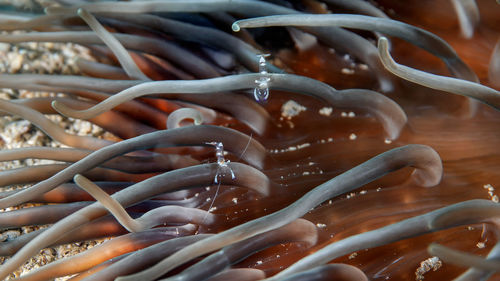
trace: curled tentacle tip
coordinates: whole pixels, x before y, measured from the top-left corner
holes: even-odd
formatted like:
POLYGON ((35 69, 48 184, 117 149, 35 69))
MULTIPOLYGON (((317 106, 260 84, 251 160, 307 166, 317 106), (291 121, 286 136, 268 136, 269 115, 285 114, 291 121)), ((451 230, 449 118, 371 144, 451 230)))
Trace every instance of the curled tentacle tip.
MULTIPOLYGON (((378 46, 377 44, 378 49, 379 57, 384 67, 391 72, 392 72, 390 66, 395 64, 395 63, 390 55, 389 50, 389 42, 387 38, 385 37, 380 37, 378 40, 378 46)), ((382 80, 380 85, 382 92, 390 92, 394 90, 394 86, 392 81, 388 80, 382 80)))
POLYGON ((73 178, 73 181, 77 182, 78 181, 83 177, 81 174, 75 174, 73 178))
POLYGON ((200 111, 197 110, 192 108, 182 108, 176 110, 169 115, 166 125, 167 129, 172 129, 181 127, 181 122, 187 119, 189 119, 193 120, 193 124, 195 125, 199 125, 203 124, 204 120, 203 116, 200 111))
POLYGON ((405 115, 403 111, 403 115, 402 113, 400 120, 398 120, 394 121, 394 124, 386 129, 387 138, 391 141, 394 141, 398 139, 402 131, 406 125, 407 121, 406 113, 405 115))
POLYGON ((58 109, 60 108, 60 104, 57 100, 53 100, 51 103, 51 107, 58 112, 61 113, 58 109))
POLYGON ((44 10, 45 14, 56 14, 57 12, 57 8, 55 7, 46 7, 44 10))
POLYGON ((383 56, 381 55, 388 53, 389 43, 387 38, 385 37, 380 37, 378 40, 378 46, 379 54, 382 58, 383 56))
POLYGON ((66 113, 66 106, 60 102, 56 101, 58 100, 53 100, 51 103, 52 108, 58 112, 59 114, 64 115, 66 116, 65 111, 66 113))
POLYGON ((381 115, 382 109, 379 113, 382 123, 386 136, 390 141, 394 141, 399 138, 406 125, 408 121, 408 117, 402 108, 396 103, 391 100, 385 103, 388 107, 382 110, 387 113, 388 114, 381 115))
POLYGON ((388 45, 388 38, 386 37, 381 36, 378 40, 378 46, 382 45, 387 47, 388 45))
POLYGON ((89 19, 93 18, 93 17, 88 11, 83 8, 78 8, 76 11, 76 13, 78 16, 86 21, 89 19))
POLYGON ((232 25, 232 29, 234 32, 238 32, 240 31, 240 27, 238 21, 234 22, 232 25))
POLYGON ((85 190, 85 187, 83 186, 87 186, 89 184, 90 180, 86 178, 86 177, 81 174, 75 174, 73 177, 73 181, 81 188, 85 190))
POLYGON ((82 119, 86 119, 84 117, 80 116, 76 117, 71 114, 74 110, 69 107, 60 101, 55 100, 51 102, 51 104, 52 108, 60 114, 67 117, 73 117, 82 119))
POLYGON ((430 147, 423 146, 420 157, 422 157, 422 162, 421 166, 412 173, 412 177, 415 182, 420 186, 425 187, 432 187, 438 185, 441 181, 443 173, 443 167, 442 163, 441 158, 435 150, 430 147))

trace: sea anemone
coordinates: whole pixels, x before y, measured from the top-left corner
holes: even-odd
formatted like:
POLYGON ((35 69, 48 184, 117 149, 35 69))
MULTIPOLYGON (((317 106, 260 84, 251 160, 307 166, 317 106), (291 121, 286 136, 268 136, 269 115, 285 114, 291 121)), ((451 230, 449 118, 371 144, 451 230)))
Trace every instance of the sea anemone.
MULTIPOLYGON (((29 13, 16 11, 19 7, 5 6, 0 22, 2 50, 13 50, 9 68, 0 75, 1 88, 6 88, 0 102, 4 131, 16 123, 36 125, 35 135, 47 135, 53 141, 14 148, 6 130, 0 158, 6 168, 1 172, 0 223, 2 230, 0 279, 45 280, 60 278, 75 280, 381 280, 483 280, 498 278, 500 250, 496 217, 500 215, 497 183, 500 94, 500 46, 498 42, 500 6, 493 1, 395 1, 329 0, 279 1, 223 0, 72 2, 62 0, 33 2, 29 13), (22 64, 36 57, 18 49, 22 42, 70 43, 85 46, 68 51, 75 64, 52 66, 49 73, 35 73, 22 64), (62 127, 74 123, 87 125, 94 134, 72 133, 62 127), (63 255, 57 248, 82 246, 75 255, 63 255), (74 50, 92 55, 75 58, 74 50)), ((26 138, 30 128, 16 135, 26 138)))

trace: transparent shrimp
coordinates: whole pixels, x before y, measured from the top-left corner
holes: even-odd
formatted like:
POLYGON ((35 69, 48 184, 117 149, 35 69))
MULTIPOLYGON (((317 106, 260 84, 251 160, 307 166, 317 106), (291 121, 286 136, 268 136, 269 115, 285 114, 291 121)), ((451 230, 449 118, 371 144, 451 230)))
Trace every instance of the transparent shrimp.
MULTIPOLYGON (((225 174, 226 170, 230 172, 232 180, 237 179, 232 169, 228 165, 231 161, 224 158, 224 147, 222 142, 207 142, 206 144, 215 146, 218 168, 214 178, 214 183, 217 184, 217 188, 213 198, 209 207, 207 213, 202 221, 201 226, 205 221, 205 219, 211 211, 216 198, 218 194, 220 189, 221 183, 218 178, 222 178, 225 174)), ((199 229, 198 229, 195 234, 198 234, 199 229)))
POLYGON ((234 180, 236 177, 233 171, 228 165, 231 161, 224 158, 224 147, 222 142, 208 142, 207 144, 215 146, 218 168, 216 174, 214 178, 214 181, 217 185, 219 182, 218 178, 224 176, 226 171, 229 171, 231 175, 231 178, 234 180))
POLYGON ((254 81, 257 85, 257 86, 254 90, 254 96, 255 100, 259 102, 263 102, 267 100, 269 96, 269 87, 268 83, 270 80, 266 67, 266 62, 265 57, 271 56, 268 54, 260 54, 262 55, 257 55, 259 58, 259 71, 262 76, 258 79, 254 81))

